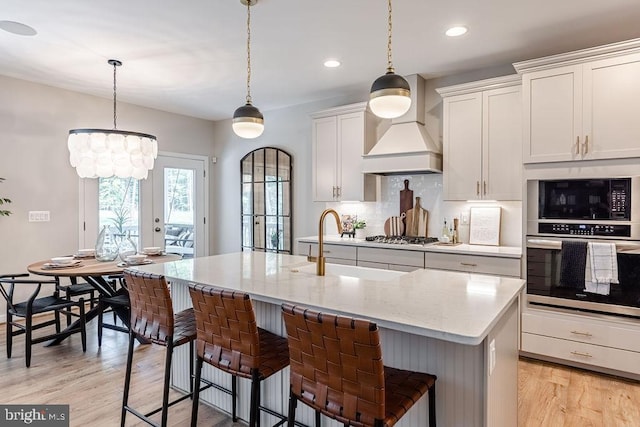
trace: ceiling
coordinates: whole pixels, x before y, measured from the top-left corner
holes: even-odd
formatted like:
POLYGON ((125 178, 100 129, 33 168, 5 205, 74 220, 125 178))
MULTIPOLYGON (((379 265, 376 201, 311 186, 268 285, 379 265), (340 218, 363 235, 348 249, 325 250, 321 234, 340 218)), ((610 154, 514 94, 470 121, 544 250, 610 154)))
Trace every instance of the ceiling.
MULTIPOLYGON (((21 22, 35 28, 36 36, 21 36, 0 30, 0 75, 8 76, 108 98, 112 97, 112 70, 106 61, 114 57, 125 63, 118 71, 118 100, 172 112, 213 120, 226 119, 245 101, 246 81, 246 8, 237 0, 55 0, 1 0, 0 20, 21 22)), ((397 73, 406 75, 420 73, 426 78, 460 73, 627 39, 640 37, 640 7, 637 0, 395 0, 393 4, 393 60, 397 73), (445 37, 444 31, 454 24, 467 26, 470 32, 458 38, 445 37)), ((251 88, 254 105, 264 111, 350 93, 366 93, 374 79, 386 71, 387 2, 383 0, 260 0, 252 9, 252 73, 251 88), (341 59, 342 67, 327 70, 322 64, 328 57, 341 59)))

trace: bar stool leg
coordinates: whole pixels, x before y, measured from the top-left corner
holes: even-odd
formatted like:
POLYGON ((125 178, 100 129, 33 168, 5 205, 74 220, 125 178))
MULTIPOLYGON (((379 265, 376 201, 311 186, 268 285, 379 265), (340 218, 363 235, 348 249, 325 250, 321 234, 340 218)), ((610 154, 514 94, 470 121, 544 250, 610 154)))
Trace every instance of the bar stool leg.
POLYGON ((191 427, 196 427, 197 423, 198 412, 199 402, 200 384, 202 367, 203 363, 203 358, 198 357, 196 361, 195 372, 195 378, 193 384, 194 384, 192 408, 191 421, 191 427))
POLYGON ((7 358, 11 358, 12 354, 12 350, 13 326, 12 321, 13 323, 13 317, 12 315, 8 313, 8 309, 7 308, 6 321, 6 341, 7 339, 6 346, 7 358))
POLYGON ((121 415, 121 427, 125 426, 126 415, 127 411, 126 408, 128 404, 128 399, 130 383, 132 367, 133 352, 134 346, 134 334, 130 332, 129 337, 129 344, 128 349, 124 388, 123 397, 123 401, 121 415))
POLYGON ((232 375, 232 394, 231 392, 232 400, 232 418, 233 422, 237 422, 238 418, 237 419, 236 406, 236 402, 237 382, 237 377, 234 375, 232 375))
POLYGON ((321 427, 321 415, 320 411, 316 411, 315 414, 315 427, 321 427))
POLYGON ((259 405, 259 391, 260 383, 256 369, 252 374, 251 391, 250 410, 250 414, 249 427, 256 427, 257 423, 256 419, 259 414, 257 414, 258 410, 257 409, 259 405))
POLYGON ((429 427, 436 427, 436 407, 435 382, 428 392, 429 419, 429 427))
MULTIPOLYGON (((288 417, 288 421, 287 426, 290 427, 294 427, 295 421, 295 416, 297 403, 297 399, 290 391, 289 402, 288 417)), ((319 427, 318 420, 318 413, 316 413, 316 427, 319 427)))
POLYGON ((171 364, 173 352, 173 346, 172 339, 170 339, 166 348, 165 369, 163 395, 162 412, 161 427, 166 427, 168 418, 169 391, 171 374, 171 364))

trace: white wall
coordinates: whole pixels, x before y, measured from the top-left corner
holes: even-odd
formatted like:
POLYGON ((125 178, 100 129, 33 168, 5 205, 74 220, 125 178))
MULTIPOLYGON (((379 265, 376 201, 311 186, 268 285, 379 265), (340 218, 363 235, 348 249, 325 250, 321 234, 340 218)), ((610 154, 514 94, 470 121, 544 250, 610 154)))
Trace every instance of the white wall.
MULTIPOLYGON (((311 124, 310 113, 337 106, 368 100, 368 89, 362 92, 346 94, 342 97, 265 112, 265 130, 262 136, 254 140, 244 140, 233 135, 230 120, 215 122, 215 154, 219 162, 212 166, 213 181, 211 198, 213 222, 210 239, 213 254, 231 252, 240 250, 240 159, 247 153, 257 148, 269 146, 283 149, 293 156, 293 238, 317 235, 317 222, 322 210, 328 207, 335 207, 340 213, 350 213, 354 207, 346 204, 312 202, 311 194, 311 124)), ((515 73, 513 67, 508 65, 463 74, 427 80, 425 87, 425 125, 431 136, 442 145, 442 100, 435 88, 515 73)), ((411 178, 420 186, 413 195, 418 196, 424 189, 423 204, 432 207, 433 213, 429 231, 435 233, 444 216, 450 219, 469 209, 468 203, 441 202, 441 175, 418 175, 411 178), (427 189, 439 185, 440 189, 436 193, 427 189)), ((365 209, 373 226, 366 231, 370 234, 381 234, 384 221, 389 215, 397 215, 397 207, 392 207, 394 198, 400 197, 388 190, 383 192, 379 203, 364 203, 354 209, 365 209)), ((521 204, 517 202, 503 203, 502 245, 519 245, 521 241, 521 204)), ((383 177, 382 185, 392 185, 393 179, 383 177)), ((327 221, 327 233, 335 233, 335 228, 327 221)), ((461 229, 463 234, 469 230, 461 229)))
MULTIPOLYGON (((66 142, 69 129, 93 127, 111 129, 113 125, 113 101, 29 82, 0 76, 0 128, 2 132, 0 139, 0 176, 7 179, 0 186, 0 196, 9 198, 14 202, 6 207, 14 213, 8 217, 0 217, 0 273, 26 272, 27 264, 54 256, 75 253, 78 240, 78 199, 79 178, 69 163, 66 142), (28 210, 48 210, 51 214, 51 222, 28 223, 28 210)), ((161 150, 210 156, 213 148, 213 122, 130 105, 118 102, 118 129, 156 134, 161 150)), ((2 303, 0 310, 5 311, 2 303)))
POLYGON ((292 156, 293 172, 292 192, 293 238, 317 233, 317 220, 326 204, 313 202, 311 196, 311 113, 331 107, 358 102, 367 97, 366 92, 282 109, 263 112, 265 119, 265 131, 260 137, 252 140, 239 138, 233 133, 230 119, 215 123, 215 147, 213 155, 217 157, 217 162, 211 169, 214 184, 211 190, 213 225, 210 238, 212 246, 212 255, 237 251, 241 249, 240 214, 240 160, 249 152, 261 147, 276 147, 284 150, 292 156))

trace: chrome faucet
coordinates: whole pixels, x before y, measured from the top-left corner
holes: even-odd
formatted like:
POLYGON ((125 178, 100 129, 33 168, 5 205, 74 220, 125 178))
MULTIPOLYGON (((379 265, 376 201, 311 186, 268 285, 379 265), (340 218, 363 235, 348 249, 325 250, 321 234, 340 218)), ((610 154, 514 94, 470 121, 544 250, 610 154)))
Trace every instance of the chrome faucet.
POLYGON ((310 253, 306 259, 310 262, 316 262, 317 266, 316 271, 317 275, 321 276, 325 276, 325 260, 323 246, 324 222, 325 217, 330 213, 334 216, 338 229, 338 233, 342 233, 342 227, 340 218, 337 212, 333 209, 327 209, 322 212, 319 220, 318 243, 318 253, 317 257, 313 257, 310 253))

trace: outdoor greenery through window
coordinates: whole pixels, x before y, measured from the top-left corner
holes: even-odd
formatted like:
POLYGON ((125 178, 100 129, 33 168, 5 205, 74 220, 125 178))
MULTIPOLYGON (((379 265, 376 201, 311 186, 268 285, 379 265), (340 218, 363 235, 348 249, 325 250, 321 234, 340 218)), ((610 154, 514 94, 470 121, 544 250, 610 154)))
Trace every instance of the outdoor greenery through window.
POLYGON ((139 223, 140 201, 140 181, 133 178, 124 178, 113 177, 109 178, 99 178, 99 230, 106 226, 110 227, 113 235, 117 238, 121 238, 126 237, 129 233, 136 246, 139 247, 139 223))
POLYGON ((165 250, 170 253, 178 253, 187 258, 193 257, 195 240, 194 232, 195 216, 195 171, 191 169, 173 168, 164 168, 164 189, 165 193, 164 200, 165 244, 165 250))

